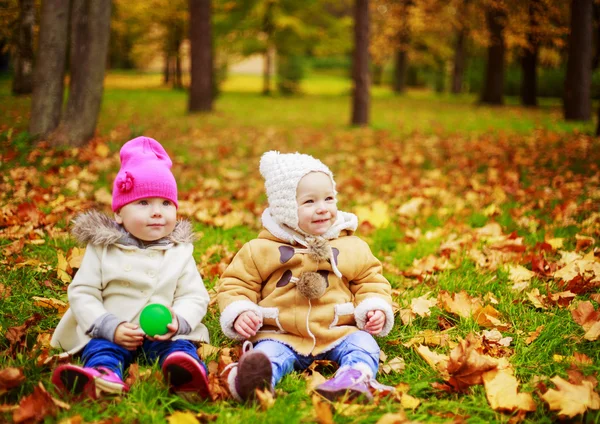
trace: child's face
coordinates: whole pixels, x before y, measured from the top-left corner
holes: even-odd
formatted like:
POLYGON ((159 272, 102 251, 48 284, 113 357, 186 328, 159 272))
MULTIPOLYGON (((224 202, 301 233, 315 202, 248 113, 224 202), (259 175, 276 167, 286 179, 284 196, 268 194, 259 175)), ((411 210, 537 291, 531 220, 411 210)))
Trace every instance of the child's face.
POLYGON ((337 217, 337 208, 332 183, 329 176, 321 172, 311 172, 303 177, 298 184, 297 189, 296 197, 298 208, 298 224, 300 229, 309 234, 314 235, 322 235, 332 226, 337 217))
POLYGON ((127 231, 137 238, 144 241, 154 241, 169 235, 174 229, 176 222, 176 207, 171 201, 163 198, 153 197, 137 200, 122 207, 115 215, 117 223, 122 224, 127 231))

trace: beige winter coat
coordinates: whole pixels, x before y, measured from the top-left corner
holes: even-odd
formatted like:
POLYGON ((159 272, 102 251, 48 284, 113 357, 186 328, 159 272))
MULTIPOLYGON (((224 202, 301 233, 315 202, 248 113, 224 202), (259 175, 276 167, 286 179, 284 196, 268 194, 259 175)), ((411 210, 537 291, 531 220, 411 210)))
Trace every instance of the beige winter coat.
POLYGON ((159 303, 171 307, 176 314, 185 319, 192 329, 191 333, 173 337, 198 341, 209 341, 208 330, 201 322, 207 311, 209 296, 198 271, 192 254, 193 245, 189 242, 192 238, 191 225, 186 222, 179 222, 171 236, 172 243, 143 249, 117 243, 123 235, 109 218, 95 211, 79 216, 74 231, 80 241, 88 243, 82 263, 68 289, 69 309, 58 324, 51 341, 52 347, 59 347, 71 353, 77 352, 89 342, 90 337, 87 333, 99 317, 109 313, 118 317, 120 321, 138 324, 141 311, 149 303, 159 303))
POLYGON ((267 339, 281 341, 303 355, 316 355, 334 348, 348 335, 365 327, 367 312, 380 309, 386 314, 386 323, 380 336, 387 335, 393 326, 393 316, 390 284, 382 274, 381 264, 374 256, 366 242, 355 236, 347 229, 341 231, 338 237, 326 243, 312 243, 307 247, 283 241, 286 235, 274 230, 271 231, 263 230, 256 239, 245 244, 235 257, 222 276, 219 284, 217 300, 221 311, 221 327, 227 336, 234 339, 242 339, 233 327, 236 318, 245 311, 254 311, 262 320, 262 326, 252 341, 267 339), (303 273, 317 272, 325 278, 327 287, 321 297, 310 299, 298 289, 303 273), (331 264, 331 255, 337 263, 335 271, 331 264), (281 239, 272 234, 277 233, 281 239))

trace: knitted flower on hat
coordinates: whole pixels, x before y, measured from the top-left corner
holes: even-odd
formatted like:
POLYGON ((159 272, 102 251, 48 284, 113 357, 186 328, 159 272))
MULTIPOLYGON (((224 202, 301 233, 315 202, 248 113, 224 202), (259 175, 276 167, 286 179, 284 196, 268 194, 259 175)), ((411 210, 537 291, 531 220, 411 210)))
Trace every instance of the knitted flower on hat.
POLYGON ((329 168, 320 161, 309 155, 297 153, 283 154, 276 151, 270 151, 263 154, 260 161, 260 172, 265 180, 265 188, 268 199, 271 216, 278 224, 287 226, 298 231, 298 219, 296 195, 297 186, 302 178, 310 172, 322 172, 330 177, 333 187, 334 195, 337 194, 332 173, 329 168))
POLYGON ((122 207, 134 201, 145 198, 154 197, 164 198, 172 201, 178 208, 177 193, 177 185, 171 170, 172 162, 164 148, 154 139, 141 136, 129 141, 122 146, 120 153, 121 166, 113 185, 112 209, 116 212, 122 207))

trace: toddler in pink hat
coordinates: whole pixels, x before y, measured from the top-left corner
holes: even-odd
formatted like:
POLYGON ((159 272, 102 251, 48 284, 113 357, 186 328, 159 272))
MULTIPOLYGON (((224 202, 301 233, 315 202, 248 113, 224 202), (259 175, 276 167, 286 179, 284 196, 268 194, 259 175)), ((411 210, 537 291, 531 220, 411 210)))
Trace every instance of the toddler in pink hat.
POLYGON ((60 366, 53 373, 52 381, 59 390, 81 397, 97 398, 105 394, 118 394, 130 390, 123 380, 123 372, 141 355, 151 362, 158 361, 171 391, 209 397, 207 370, 197 354, 196 343, 209 341, 208 329, 201 322, 207 311, 209 297, 192 255, 194 234, 190 222, 177 220, 177 185, 171 170, 172 162, 164 148, 154 139, 142 136, 129 141, 120 150, 121 167, 113 184, 113 202, 114 219, 96 211, 87 211, 74 219, 73 235, 82 243, 87 245, 82 263, 68 289, 69 309, 58 324, 51 341, 52 346, 59 347, 72 354, 80 354, 82 365, 69 364, 60 366), (149 304, 165 305, 171 312, 172 318, 165 335, 147 336, 139 325, 142 310, 149 304))

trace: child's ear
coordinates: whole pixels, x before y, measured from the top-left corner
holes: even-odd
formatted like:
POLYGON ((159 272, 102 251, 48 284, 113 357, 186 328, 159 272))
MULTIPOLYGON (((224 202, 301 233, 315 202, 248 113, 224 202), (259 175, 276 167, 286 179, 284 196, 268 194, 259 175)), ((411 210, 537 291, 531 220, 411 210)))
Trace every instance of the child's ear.
POLYGON ((121 216, 120 215, 120 210, 116 212, 115 211, 114 217, 115 215, 115 220, 118 224, 122 224, 123 222, 123 220, 121 216))

